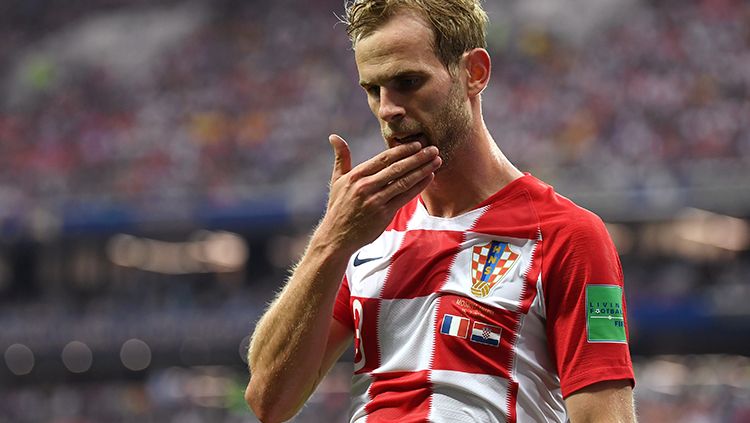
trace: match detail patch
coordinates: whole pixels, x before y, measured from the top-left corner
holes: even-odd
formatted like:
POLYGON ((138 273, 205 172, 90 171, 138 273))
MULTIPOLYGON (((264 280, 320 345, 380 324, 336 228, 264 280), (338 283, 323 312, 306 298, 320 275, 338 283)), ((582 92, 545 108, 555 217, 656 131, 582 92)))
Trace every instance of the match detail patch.
POLYGON ((625 328, 625 319, 622 306, 622 287, 615 285, 586 285, 587 335, 588 342, 602 342, 627 343, 625 328))

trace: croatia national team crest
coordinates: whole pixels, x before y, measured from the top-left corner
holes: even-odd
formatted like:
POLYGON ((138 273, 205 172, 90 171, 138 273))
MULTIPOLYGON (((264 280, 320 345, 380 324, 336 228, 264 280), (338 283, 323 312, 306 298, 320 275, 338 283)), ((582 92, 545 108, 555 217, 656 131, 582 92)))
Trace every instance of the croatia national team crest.
POLYGON ((491 291, 502 279, 515 264, 518 260, 519 254, 513 251, 507 242, 493 241, 484 245, 474 247, 472 255, 472 282, 471 293, 475 296, 481 298, 487 297, 491 291))

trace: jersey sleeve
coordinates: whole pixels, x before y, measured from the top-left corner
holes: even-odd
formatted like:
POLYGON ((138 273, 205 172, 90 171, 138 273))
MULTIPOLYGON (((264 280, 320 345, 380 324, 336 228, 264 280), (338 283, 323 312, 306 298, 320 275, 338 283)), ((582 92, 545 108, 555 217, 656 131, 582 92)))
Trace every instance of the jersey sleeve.
POLYGON ((629 380, 633 386, 634 378, 630 354, 627 342, 628 334, 623 276, 617 252, 602 221, 596 216, 586 211, 582 211, 564 224, 549 241, 552 246, 545 254, 546 280, 544 284, 549 346, 560 376, 562 394, 565 398, 579 389, 598 382, 610 380, 629 380))
POLYGON ((337 295, 334 306, 333 315, 334 318, 349 328, 354 332, 354 323, 351 311, 350 302, 350 290, 347 277, 344 276, 337 295))

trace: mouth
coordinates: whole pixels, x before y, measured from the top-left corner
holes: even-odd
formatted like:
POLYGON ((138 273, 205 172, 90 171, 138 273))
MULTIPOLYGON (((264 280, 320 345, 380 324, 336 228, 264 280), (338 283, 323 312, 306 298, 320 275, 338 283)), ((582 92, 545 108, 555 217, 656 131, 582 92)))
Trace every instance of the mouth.
POLYGON ((429 145, 428 141, 424 133, 421 132, 413 134, 398 136, 394 136, 390 137, 390 139, 392 146, 414 142, 418 142, 424 147, 429 145))

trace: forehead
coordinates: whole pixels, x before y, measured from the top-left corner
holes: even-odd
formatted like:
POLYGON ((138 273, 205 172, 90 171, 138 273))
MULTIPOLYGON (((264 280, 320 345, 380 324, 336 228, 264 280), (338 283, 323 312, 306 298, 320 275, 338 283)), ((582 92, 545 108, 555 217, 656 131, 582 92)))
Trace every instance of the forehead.
POLYGON ((359 72, 361 82, 375 84, 396 74, 410 71, 421 72, 434 72, 436 68, 445 69, 442 63, 436 55, 433 47, 434 37, 432 28, 425 20, 412 12, 405 12, 397 15, 389 19, 386 23, 358 41, 355 46, 355 58, 359 72))

